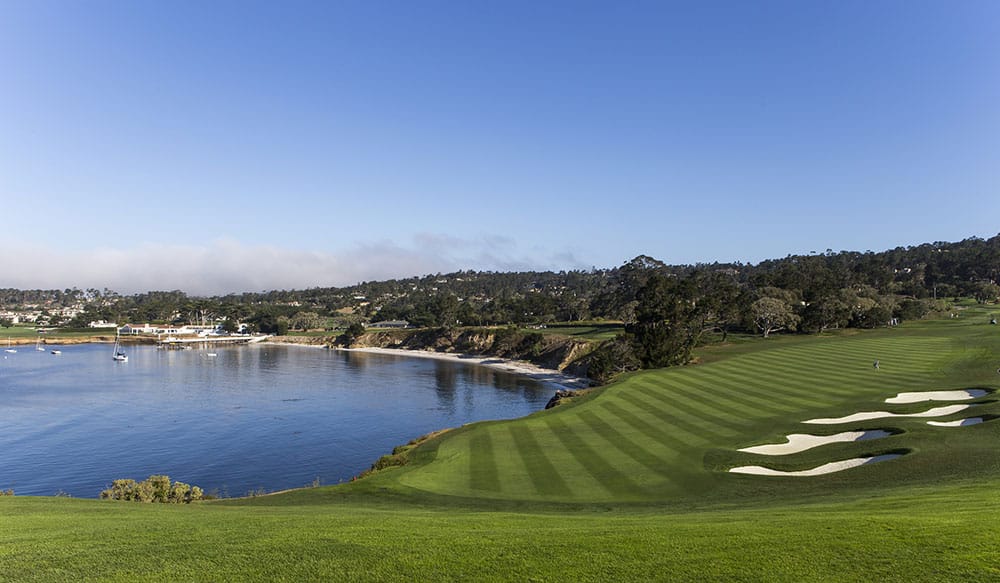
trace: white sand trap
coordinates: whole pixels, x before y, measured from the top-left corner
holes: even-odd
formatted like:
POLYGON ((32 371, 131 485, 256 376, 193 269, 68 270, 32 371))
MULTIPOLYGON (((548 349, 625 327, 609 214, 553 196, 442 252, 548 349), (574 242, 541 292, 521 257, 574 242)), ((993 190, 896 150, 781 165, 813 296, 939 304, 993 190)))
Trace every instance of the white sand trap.
POLYGON ((838 424, 882 418, 899 417, 937 417, 950 415, 965 410, 972 406, 968 404, 960 404, 958 405, 951 405, 933 408, 925 412, 910 414, 898 414, 885 411, 862 412, 839 418, 824 418, 807 420, 802 423, 811 424, 838 424))
POLYGON ((906 392, 898 393, 896 397, 886 399, 885 402, 892 404, 902 404, 926 401, 954 401, 978 398, 986 395, 988 391, 977 389, 969 390, 937 391, 913 392, 906 392))
POLYGON ((781 444, 769 444, 738 449, 738 451, 765 455, 786 455, 808 450, 829 443, 852 442, 886 437, 893 434, 882 430, 845 432, 827 436, 821 436, 806 434, 791 434, 787 436, 787 443, 781 444))
POLYGON ((975 417, 973 418, 969 418, 952 421, 942 422, 932 421, 926 422, 930 425, 944 427, 957 427, 973 425, 981 423, 985 420, 980 417, 975 417))
POLYGON ((792 476, 797 477, 814 476, 833 473, 860 466, 898 458, 902 454, 887 454, 878 456, 857 458, 828 463, 808 470, 786 472, 759 466, 744 466, 732 468, 728 472, 735 473, 768 476, 792 476))

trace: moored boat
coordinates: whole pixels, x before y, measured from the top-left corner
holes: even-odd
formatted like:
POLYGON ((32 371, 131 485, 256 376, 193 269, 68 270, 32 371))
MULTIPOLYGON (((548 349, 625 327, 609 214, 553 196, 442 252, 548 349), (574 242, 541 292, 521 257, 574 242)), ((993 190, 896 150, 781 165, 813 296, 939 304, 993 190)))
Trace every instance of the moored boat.
POLYGON ((128 358, 127 354, 122 350, 120 343, 120 335, 116 331, 116 338, 113 353, 113 360, 120 362, 127 362, 128 358))

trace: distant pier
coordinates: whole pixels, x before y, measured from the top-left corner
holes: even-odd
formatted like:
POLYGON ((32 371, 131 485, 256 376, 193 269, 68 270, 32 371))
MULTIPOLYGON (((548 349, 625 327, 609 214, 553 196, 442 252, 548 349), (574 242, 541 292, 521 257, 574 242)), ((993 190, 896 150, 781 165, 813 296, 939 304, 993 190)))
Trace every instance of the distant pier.
POLYGON ((181 348, 193 345, 200 345, 204 346, 213 345, 242 344, 251 344, 261 342, 271 337, 270 335, 230 335, 226 336, 209 336, 187 337, 177 337, 169 336, 157 341, 157 345, 166 348, 181 348))

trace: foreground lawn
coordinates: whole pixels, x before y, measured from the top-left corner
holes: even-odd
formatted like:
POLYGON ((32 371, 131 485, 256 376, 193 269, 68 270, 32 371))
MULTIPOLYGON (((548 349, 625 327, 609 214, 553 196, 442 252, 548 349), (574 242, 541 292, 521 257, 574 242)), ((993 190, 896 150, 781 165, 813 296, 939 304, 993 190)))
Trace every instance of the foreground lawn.
POLYGON ((0 497, 0 580, 98 580, 398 580, 402 581, 523 580, 988 581, 1000 579, 1000 422, 996 392, 968 401, 975 407, 938 420, 983 416, 987 422, 967 427, 932 427, 922 418, 892 418, 825 426, 801 424, 804 420, 866 411, 919 412, 947 403, 885 404, 897 392, 1000 387, 1000 327, 987 325, 987 311, 971 308, 959 319, 905 325, 896 329, 813 337, 786 337, 714 347, 700 353, 701 365, 636 374, 576 402, 518 420, 475 424, 450 431, 414 450, 410 463, 344 486, 309 489, 262 497, 174 507, 53 498, 0 497), (742 446, 781 442, 788 433, 830 434, 859 429, 891 429, 895 434, 884 439, 827 445, 779 458, 739 452, 742 446), (814 478, 732 475, 730 467, 755 464, 796 471, 836 460, 891 452, 906 454, 893 460, 814 478))
POLYGON ((316 499, 314 504, 227 506, 160 507, 58 499, 0 499, 0 571, 8 581, 52 581, 92 579, 129 581, 330 580, 449 581, 453 580, 582 581, 636 580, 859 581, 989 581, 1000 577, 997 547, 1000 493, 970 482, 946 487, 891 491, 875 500, 841 500, 807 504, 678 512, 662 509, 628 511, 591 508, 568 512, 496 512, 461 509, 421 509, 395 503, 375 504, 316 499))

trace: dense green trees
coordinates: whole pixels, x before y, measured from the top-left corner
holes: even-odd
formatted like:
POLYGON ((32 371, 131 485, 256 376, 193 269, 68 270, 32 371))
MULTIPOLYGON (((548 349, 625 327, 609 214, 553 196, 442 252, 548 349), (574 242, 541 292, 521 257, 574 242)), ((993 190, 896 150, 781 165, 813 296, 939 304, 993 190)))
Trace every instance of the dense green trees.
POLYGON ((189 503, 203 498, 204 494, 201 488, 181 482, 171 482, 170 477, 163 475, 153 475, 140 483, 133 479, 117 479, 113 481, 112 486, 100 493, 100 498, 105 499, 151 503, 189 503))
POLYGON ((756 265, 734 264, 669 265, 643 254, 615 268, 554 272, 521 272, 505 273, 468 271, 356 284, 348 287, 233 294, 211 298, 192 298, 180 291, 153 291, 124 297, 108 290, 0 290, 0 309, 29 305, 58 321, 65 307, 86 303, 86 310, 73 319, 76 326, 99 319, 124 323, 222 323, 232 331, 242 322, 258 331, 281 335, 285 332, 399 319, 424 327, 540 325, 555 321, 612 320, 624 322, 627 333, 594 354, 594 361, 606 360, 607 370, 629 369, 636 366, 660 366, 683 363, 707 332, 719 332, 724 341, 731 330, 770 335, 779 332, 815 333, 837 328, 886 326, 892 321, 919 318, 933 310, 941 310, 945 299, 963 295, 987 303, 1000 297, 1000 235, 987 240, 974 238, 955 243, 931 243, 880 252, 827 252, 764 261, 756 265))

